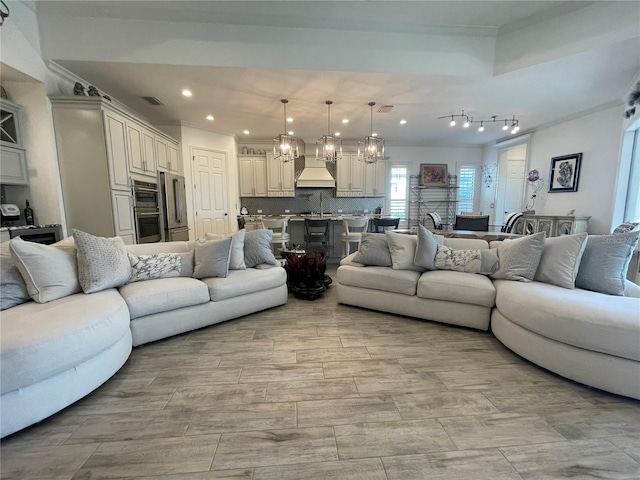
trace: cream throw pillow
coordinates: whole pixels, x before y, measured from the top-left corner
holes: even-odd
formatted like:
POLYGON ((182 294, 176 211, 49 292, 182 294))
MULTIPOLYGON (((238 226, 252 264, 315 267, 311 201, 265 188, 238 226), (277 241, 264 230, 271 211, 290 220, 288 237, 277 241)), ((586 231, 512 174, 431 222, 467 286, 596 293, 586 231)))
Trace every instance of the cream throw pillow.
POLYGON ((78 279, 84 293, 92 293, 111 288, 118 287, 126 283, 131 275, 131 267, 123 239, 119 237, 108 238, 95 236, 79 230, 74 229, 73 234, 77 249, 78 279))
POLYGON ((569 289, 574 289, 580 263, 582 257, 587 243, 587 233, 568 235, 549 238, 545 240, 542 256, 534 278, 535 281, 552 284, 569 289))
POLYGON ((13 260, 24 280, 30 297, 38 303, 45 303, 80 292, 81 288, 79 283, 76 256, 76 248, 72 243, 63 241, 53 245, 47 245, 13 239, 9 245, 13 260))
POLYGON ((414 265, 414 261, 418 240, 417 235, 410 235, 391 232, 385 232, 388 246, 392 261, 392 269, 401 270, 412 270, 421 272, 426 271, 424 267, 414 265))

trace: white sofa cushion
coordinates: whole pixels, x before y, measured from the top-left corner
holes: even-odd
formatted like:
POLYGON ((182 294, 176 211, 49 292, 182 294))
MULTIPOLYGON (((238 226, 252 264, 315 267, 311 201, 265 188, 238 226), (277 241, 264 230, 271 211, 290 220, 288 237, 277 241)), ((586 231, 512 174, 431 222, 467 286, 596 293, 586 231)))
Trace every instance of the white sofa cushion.
POLYGON ((2 312, 2 332, 0 343, 1 393, 28 386, 79 365, 116 344, 129 331, 129 314, 125 302, 114 288, 88 295, 80 293, 72 295, 44 304, 33 302, 22 304, 2 312))
POLYGON ((201 280, 207 285, 209 298, 214 302, 247 294, 266 290, 280 286, 286 283, 287 274, 284 268, 277 266, 271 266, 272 268, 261 269, 251 268, 243 270, 231 270, 226 278, 208 278, 201 280))
POLYGON ((554 340, 585 349, 640 361, 640 299, 636 298, 614 296, 578 289, 571 290, 548 284, 537 282, 526 283, 496 280, 494 284, 496 291, 496 305, 501 314, 514 323, 538 334, 554 340))
POLYGON ((440 270, 442 271, 430 271, 423 273, 418 281, 417 292, 418 297, 437 300, 442 300, 490 307, 494 306, 496 291, 490 279, 482 275, 452 271, 440 270))
POLYGON ((205 303, 210 300, 207 285, 198 279, 182 277, 149 280, 142 282, 131 283, 123 286, 119 290, 129 309, 131 319, 156 313, 178 309, 183 307, 205 303))
POLYGON ((347 285, 378 290, 407 295, 415 295, 417 283, 420 276, 420 272, 408 270, 394 270, 389 267, 375 267, 377 266, 357 267, 345 265, 338 268, 338 282, 342 284, 347 285))

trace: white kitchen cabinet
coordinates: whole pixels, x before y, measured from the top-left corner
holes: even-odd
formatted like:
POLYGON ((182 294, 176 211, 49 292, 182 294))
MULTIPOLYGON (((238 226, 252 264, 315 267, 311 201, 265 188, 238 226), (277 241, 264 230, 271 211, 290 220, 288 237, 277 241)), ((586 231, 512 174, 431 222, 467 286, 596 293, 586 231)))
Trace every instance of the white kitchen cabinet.
POLYGON ((386 196, 387 190, 388 160, 381 160, 374 163, 368 164, 363 164, 364 174, 364 178, 363 197, 382 197, 386 196))
POLYGON ((109 169, 111 186, 112 189, 126 190, 130 190, 130 178, 127 157, 128 158, 125 119, 121 116, 112 112, 104 112, 104 118, 107 152, 109 160, 107 163, 109 169))
POLYGON ((268 196, 285 197, 295 197, 295 166, 294 162, 283 162, 278 159, 274 159, 273 154, 269 153, 267 156, 267 192, 268 196))
POLYGON ((356 153, 349 154, 344 153, 342 159, 336 162, 337 167, 337 180, 336 197, 362 197, 364 186, 364 163, 358 160, 358 157, 356 153))
POLYGON ((151 175, 155 177, 157 174, 157 168, 155 150, 154 146, 155 140, 153 133, 146 129, 142 129, 142 147, 144 162, 144 171, 147 175, 151 175))
POLYGON ((240 197, 264 197, 268 196, 267 189, 267 162, 265 156, 252 156, 238 155, 239 163, 240 197))
POLYGON ((169 169, 169 161, 168 144, 166 140, 157 136, 155 139, 155 150, 157 162, 157 168, 166 171, 170 170, 169 169))
POLYGON ((168 169, 170 172, 182 175, 182 165, 181 165, 179 152, 177 146, 170 143, 168 145, 168 169))
POLYGON ((112 200, 114 231, 114 235, 122 237, 125 244, 136 244, 135 222, 133 212, 132 195, 126 192, 120 191, 112 191, 112 200))
POLYGON ((28 178, 25 149, 3 145, 0 148, 0 184, 17 185, 28 185, 28 178))
POLYGON ((135 173, 143 175, 154 176, 157 174, 156 165, 154 143, 154 135, 138 123, 127 121, 126 125, 129 162, 129 169, 131 173, 135 173))
POLYGON ((122 236, 126 243, 135 243, 135 229, 130 182, 131 173, 155 176, 156 167, 155 152, 159 139, 168 151, 168 144, 177 145, 176 141, 146 123, 129 110, 121 109, 99 97, 66 96, 62 97, 51 97, 52 110, 67 225, 67 231, 76 228, 98 236, 111 237, 116 235, 122 236))

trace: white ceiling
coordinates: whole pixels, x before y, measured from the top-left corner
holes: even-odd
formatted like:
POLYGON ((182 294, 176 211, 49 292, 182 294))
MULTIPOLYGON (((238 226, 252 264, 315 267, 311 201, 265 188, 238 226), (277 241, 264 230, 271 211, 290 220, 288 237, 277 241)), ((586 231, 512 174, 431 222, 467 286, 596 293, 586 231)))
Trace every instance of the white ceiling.
POLYGON ((369 133, 369 102, 397 105, 390 114, 374 114, 374 129, 391 144, 426 145, 479 145, 504 137, 502 129, 490 125, 482 135, 473 129, 449 128, 447 120, 437 120, 437 116, 465 112, 476 119, 517 115, 523 132, 608 105, 620 104, 640 66, 640 2, 630 2, 638 11, 637 32, 622 38, 575 26, 583 37, 574 45, 545 45, 545 39, 535 39, 536 31, 545 36, 559 19, 587 18, 595 2, 478 1, 398 2, 244 2, 175 2, 150 0, 141 2, 63 1, 36 2, 44 55, 148 117, 155 124, 182 122, 238 136, 239 140, 269 139, 284 130, 281 98, 289 98, 288 114, 296 119, 289 127, 308 142, 327 132, 326 100, 332 100, 332 130, 341 130, 344 139, 357 139, 369 133), (91 31, 96 48, 86 48, 87 39, 64 25, 98 25, 97 21, 122 27, 116 32, 91 31), (517 51, 506 73, 496 74, 498 61, 508 55, 509 43, 525 42, 521 56, 517 51), (130 37, 131 50, 109 55, 103 44, 120 35, 130 37), (287 44, 289 38, 304 38, 308 32, 309 38, 324 38, 335 49, 318 52, 317 45, 287 44), (165 36, 144 44, 130 32, 158 26, 165 36), (414 47, 422 59, 442 59, 429 65, 410 65, 403 55, 414 47), (349 42, 340 45, 341 38, 378 38, 384 43, 373 48, 349 42), (219 61, 209 54, 221 46, 240 53, 230 61, 219 61), (224 44, 199 33, 203 27, 205 32, 230 32, 235 41, 224 44), (368 64, 366 55, 346 69, 343 62, 350 50, 357 59, 364 52, 383 61, 368 64), (235 39, 247 32, 264 32, 264 44, 248 37, 245 45, 235 39), (273 40, 269 33, 294 25, 296 34, 273 40), (176 42, 186 49, 183 63, 169 53, 176 42), (156 96, 165 106, 152 107, 139 97, 156 96), (178 94, 186 86, 195 93, 190 100, 178 94), (166 64, 157 49, 161 44, 167 48, 166 64), (280 49, 288 62, 270 57, 280 49), (215 116, 214 123, 203 119, 209 112, 215 116), (349 125, 340 124, 341 118, 350 118, 349 125), (335 65, 335 69, 312 66, 335 65), (464 70, 466 58, 472 66, 464 70))

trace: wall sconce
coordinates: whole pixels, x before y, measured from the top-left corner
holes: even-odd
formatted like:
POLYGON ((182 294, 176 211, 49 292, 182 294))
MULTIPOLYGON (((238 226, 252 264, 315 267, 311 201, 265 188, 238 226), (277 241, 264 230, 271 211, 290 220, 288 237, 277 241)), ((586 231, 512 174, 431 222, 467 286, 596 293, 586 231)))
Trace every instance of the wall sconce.
POLYGON ((544 180, 540 177, 538 169, 533 169, 528 173, 527 177, 527 181, 531 187, 532 191, 530 198, 525 207, 526 211, 533 210, 537 196, 537 192, 543 188, 544 184, 544 180))

